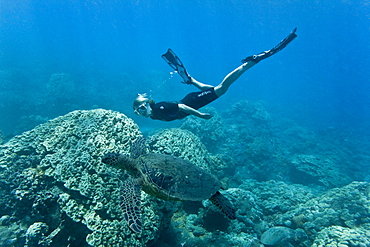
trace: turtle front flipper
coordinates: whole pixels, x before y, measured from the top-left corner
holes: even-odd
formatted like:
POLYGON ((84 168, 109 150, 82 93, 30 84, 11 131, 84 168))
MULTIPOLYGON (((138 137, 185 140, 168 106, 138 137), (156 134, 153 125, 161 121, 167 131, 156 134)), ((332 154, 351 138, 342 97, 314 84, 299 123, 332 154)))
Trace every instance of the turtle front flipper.
POLYGON ((129 178, 123 182, 121 189, 121 206, 125 219, 129 226, 133 231, 137 233, 141 233, 142 228, 141 215, 141 187, 139 179, 135 179, 129 178))
POLYGON ((231 202, 224 196, 218 191, 209 199, 213 204, 214 204, 229 218, 233 220, 237 218, 236 217, 235 213, 236 211, 231 202))
POLYGON ((133 159, 135 159, 142 155, 145 155, 147 152, 146 141, 144 137, 142 136, 141 136, 136 139, 131 147, 130 152, 131 156, 129 156, 133 159))

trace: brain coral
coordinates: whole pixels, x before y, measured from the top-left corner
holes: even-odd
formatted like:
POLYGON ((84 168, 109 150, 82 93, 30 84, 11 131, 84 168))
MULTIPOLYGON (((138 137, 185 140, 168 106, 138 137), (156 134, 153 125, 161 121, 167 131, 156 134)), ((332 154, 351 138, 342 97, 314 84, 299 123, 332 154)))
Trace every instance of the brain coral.
POLYGON ((159 231, 170 217, 164 217, 162 212, 172 214, 170 209, 160 210, 168 204, 151 197, 145 198, 143 205, 143 213, 144 231, 141 237, 135 235, 128 228, 122 218, 119 206, 119 188, 124 172, 108 167, 101 163, 101 156, 108 152, 128 153, 132 142, 141 134, 135 123, 124 115, 111 111, 98 109, 89 111, 75 111, 52 120, 12 139, 0 148, 0 206, 2 210, 1 215, 11 215, 12 221, 20 226, 22 233, 20 245, 36 240, 41 244, 47 243, 60 246, 140 246, 156 238, 159 231), (36 237, 26 235, 33 232, 36 223, 43 226, 43 232, 36 237))

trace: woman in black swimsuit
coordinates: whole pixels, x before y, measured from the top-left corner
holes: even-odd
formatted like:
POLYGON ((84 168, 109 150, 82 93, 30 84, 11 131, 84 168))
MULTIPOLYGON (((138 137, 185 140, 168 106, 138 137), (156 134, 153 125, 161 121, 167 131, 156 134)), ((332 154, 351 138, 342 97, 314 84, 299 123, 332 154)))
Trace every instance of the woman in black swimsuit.
POLYGON ((189 115, 193 115, 204 119, 208 119, 212 118, 212 115, 198 111, 198 109, 210 103, 221 96, 226 93, 231 84, 237 80, 242 74, 260 61, 271 56, 281 50, 297 36, 295 33, 296 27, 289 35, 276 46, 270 50, 261 53, 257 55, 250 56, 242 60, 243 64, 227 75, 220 84, 214 87, 210 85, 204 84, 191 77, 187 74, 186 70, 177 56, 169 49, 167 53, 162 56, 183 78, 186 84, 192 84, 202 91, 189 93, 181 100, 177 102, 162 102, 156 103, 145 94, 139 94, 133 103, 133 108, 135 113, 142 116, 164 121, 170 121, 178 119, 182 119, 189 115))

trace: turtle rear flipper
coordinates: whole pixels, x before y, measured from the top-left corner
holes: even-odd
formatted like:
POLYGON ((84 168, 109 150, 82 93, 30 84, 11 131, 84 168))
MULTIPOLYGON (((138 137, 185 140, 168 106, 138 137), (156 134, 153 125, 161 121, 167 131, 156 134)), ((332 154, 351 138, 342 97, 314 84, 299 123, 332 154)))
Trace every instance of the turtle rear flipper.
POLYGON ((137 233, 141 233, 142 228, 141 215, 141 187, 138 179, 129 178, 123 182, 121 189, 121 206, 125 219, 129 226, 133 231, 137 233))
POLYGON ((236 213, 236 211, 231 202, 224 196, 218 191, 210 198, 210 201, 214 204, 229 218, 233 220, 236 219, 235 211, 236 213))

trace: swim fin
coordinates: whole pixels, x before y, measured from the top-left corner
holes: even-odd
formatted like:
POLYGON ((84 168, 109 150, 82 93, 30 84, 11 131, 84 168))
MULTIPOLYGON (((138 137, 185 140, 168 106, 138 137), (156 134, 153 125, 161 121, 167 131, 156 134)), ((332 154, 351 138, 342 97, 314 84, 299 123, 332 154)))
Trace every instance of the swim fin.
POLYGON ((249 61, 252 61, 256 63, 273 55, 285 48, 290 42, 294 40, 297 36, 295 33, 297 29, 296 27, 286 38, 281 41, 280 42, 280 43, 270 50, 262 52, 256 55, 246 57, 246 58, 241 61, 243 63, 245 63, 249 61))
POLYGON ((163 59, 180 75, 184 81, 183 82, 183 83, 188 84, 192 84, 191 79, 191 78, 187 72, 187 71, 182 62, 176 54, 170 49, 168 49, 168 51, 164 54, 162 56, 163 59))

